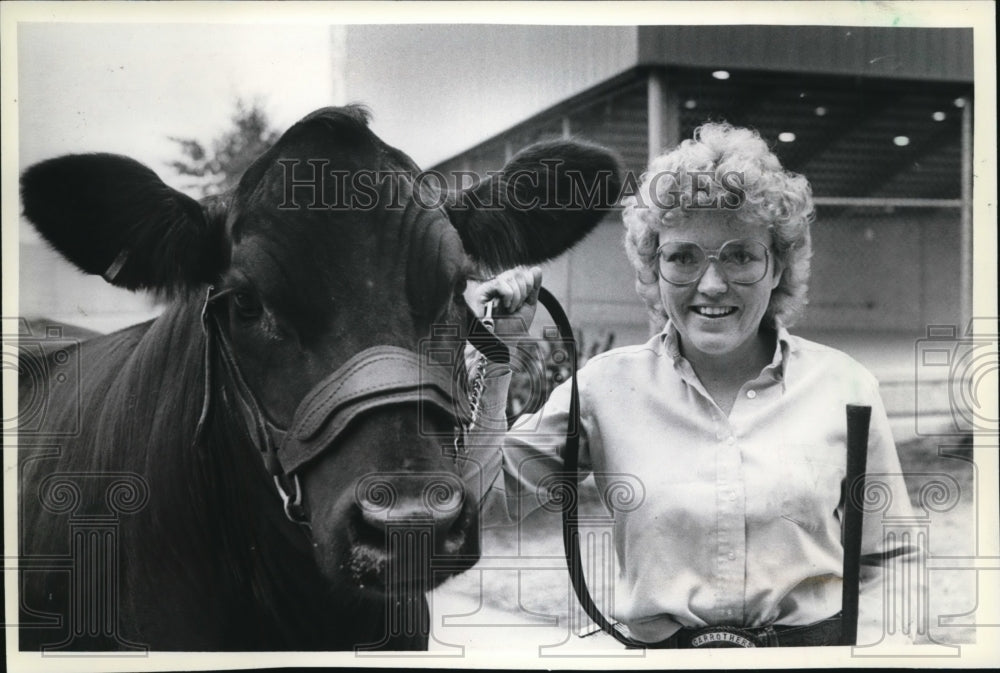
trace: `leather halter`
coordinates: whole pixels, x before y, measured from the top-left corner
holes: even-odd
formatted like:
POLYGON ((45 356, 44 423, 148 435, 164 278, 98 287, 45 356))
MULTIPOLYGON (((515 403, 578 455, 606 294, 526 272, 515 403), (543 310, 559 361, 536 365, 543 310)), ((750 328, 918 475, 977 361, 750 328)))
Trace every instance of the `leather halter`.
MULTIPOLYGON (((398 404, 420 404, 422 409, 433 408, 457 420, 454 434, 461 441, 466 411, 454 394, 456 385, 452 365, 433 365, 418 353, 397 346, 378 345, 359 352, 318 383, 300 402, 289 428, 282 428, 270 421, 243 377, 227 334, 212 308, 213 303, 228 292, 216 292, 209 286, 202 311, 202 324, 206 339, 205 354, 205 386, 202 409, 195 436, 199 442, 207 425, 211 405, 213 382, 213 352, 217 351, 236 393, 236 406, 253 443, 260 452, 266 469, 273 479, 289 519, 308 526, 308 519, 302 505, 298 471, 334 445, 336 439, 358 416, 375 408, 398 404)), ((470 313, 468 340, 490 360, 505 363, 509 361, 509 349, 470 313)))

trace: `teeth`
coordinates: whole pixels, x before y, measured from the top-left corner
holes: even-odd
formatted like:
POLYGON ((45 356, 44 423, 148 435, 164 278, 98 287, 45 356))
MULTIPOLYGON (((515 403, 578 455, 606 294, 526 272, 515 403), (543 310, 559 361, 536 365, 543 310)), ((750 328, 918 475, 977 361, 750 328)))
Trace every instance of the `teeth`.
POLYGON ((733 307, 693 307, 694 311, 701 315, 709 317, 719 317, 731 314, 737 310, 733 307))

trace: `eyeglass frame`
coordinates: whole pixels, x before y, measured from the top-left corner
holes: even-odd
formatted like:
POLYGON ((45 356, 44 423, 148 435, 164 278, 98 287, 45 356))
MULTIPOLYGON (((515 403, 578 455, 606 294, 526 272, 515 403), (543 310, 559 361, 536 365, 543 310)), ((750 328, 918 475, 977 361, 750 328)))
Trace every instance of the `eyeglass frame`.
POLYGON ((718 265, 717 269, 722 269, 722 263, 719 254, 730 243, 749 241, 757 243, 764 249, 765 257, 765 268, 761 277, 753 281, 739 281, 729 278, 728 274, 722 273, 727 282, 742 285, 753 285, 760 282, 766 278, 770 265, 770 248, 762 242, 752 238, 740 238, 726 241, 717 249, 707 250, 693 241, 669 241, 662 244, 656 249, 655 254, 657 260, 656 267, 657 276, 661 278, 666 282, 679 287, 687 286, 700 282, 713 259, 718 265), (696 278, 686 282, 675 282, 664 277, 660 269, 661 251, 669 244, 688 244, 697 247, 705 256, 705 263, 704 268, 696 278))

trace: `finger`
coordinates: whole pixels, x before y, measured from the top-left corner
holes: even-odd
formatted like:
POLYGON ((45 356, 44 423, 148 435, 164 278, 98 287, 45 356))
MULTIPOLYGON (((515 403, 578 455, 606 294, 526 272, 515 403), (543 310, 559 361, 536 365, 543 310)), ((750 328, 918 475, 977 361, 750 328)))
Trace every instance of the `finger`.
POLYGON ((504 307, 507 311, 512 312, 518 304, 518 296, 519 292, 516 280, 512 275, 499 277, 498 281, 502 284, 503 289, 502 298, 502 302, 504 307))
POLYGON ((471 280, 469 280, 462 294, 466 304, 471 310, 476 311, 479 302, 482 285, 471 280))
POLYGON ((528 295, 528 279, 524 271, 518 270, 519 271, 511 276, 511 282, 514 292, 511 298, 510 309, 512 312, 518 310, 523 304, 528 295))
POLYGON ((529 272, 531 276, 531 284, 528 291, 527 303, 534 305, 537 301, 542 282, 542 270, 536 266, 531 268, 529 272))
POLYGON ((509 297, 511 291, 507 277, 502 274, 488 280, 482 287, 482 301, 497 300, 502 303, 509 297))
POLYGON ((496 299, 508 312, 516 312, 527 301, 535 302, 537 295, 537 290, 541 283, 542 272, 537 266, 530 269, 520 268, 509 270, 483 283, 476 288, 476 298, 479 304, 484 304, 492 299, 496 299))
POLYGON ((474 287, 467 288, 465 295, 467 302, 476 313, 480 313, 485 305, 496 292, 495 287, 496 283, 494 278, 489 280, 477 283, 474 287))

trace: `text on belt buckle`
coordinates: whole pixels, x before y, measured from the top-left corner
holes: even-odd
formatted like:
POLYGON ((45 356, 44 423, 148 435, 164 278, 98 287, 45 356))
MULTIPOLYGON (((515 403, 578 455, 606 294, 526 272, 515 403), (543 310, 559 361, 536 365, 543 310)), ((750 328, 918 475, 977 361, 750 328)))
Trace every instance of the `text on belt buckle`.
POLYGON ((753 648, 757 647, 755 639, 751 633, 732 627, 709 627, 698 631, 690 640, 690 647, 695 648, 715 648, 732 647, 753 648))

